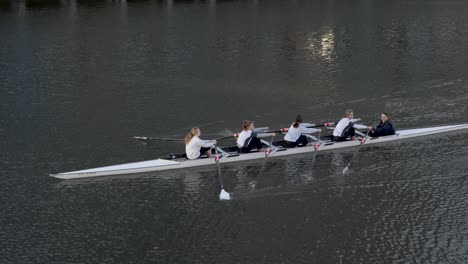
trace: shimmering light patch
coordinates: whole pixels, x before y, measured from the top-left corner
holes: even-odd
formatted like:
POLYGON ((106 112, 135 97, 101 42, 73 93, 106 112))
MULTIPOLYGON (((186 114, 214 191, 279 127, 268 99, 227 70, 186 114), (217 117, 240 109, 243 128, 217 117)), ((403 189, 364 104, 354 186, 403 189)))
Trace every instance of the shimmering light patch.
POLYGON ((322 35, 321 42, 321 50, 320 55, 324 58, 328 60, 332 60, 332 53, 334 52, 335 36, 333 31, 331 30, 326 33, 322 35))

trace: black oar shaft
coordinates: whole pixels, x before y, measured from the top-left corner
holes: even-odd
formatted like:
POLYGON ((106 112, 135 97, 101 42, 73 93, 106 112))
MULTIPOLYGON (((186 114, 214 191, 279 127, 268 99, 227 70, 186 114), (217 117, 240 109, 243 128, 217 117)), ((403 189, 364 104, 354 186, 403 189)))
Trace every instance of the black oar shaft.
POLYGON ((221 171, 220 164, 220 157, 218 155, 218 150, 216 144, 215 147, 215 152, 216 156, 215 159, 217 166, 218 173, 221 189, 224 189, 224 185, 221 171))
MULTIPOLYGON (((151 140, 168 141, 179 142, 183 142, 186 140, 184 139, 173 138, 169 138, 151 137, 147 137, 141 136, 143 137, 136 136, 133 138, 140 140, 151 140)), ((234 135, 229 135, 231 136, 227 136, 214 139, 215 140, 221 140, 228 139, 234 137, 234 135)))
POLYGON ((312 165, 312 169, 313 169, 316 158, 317 153, 320 146, 320 141, 321 131, 318 132, 318 133, 316 145, 314 145, 314 153, 312 165))
MULTIPOLYGON (((307 128, 311 128, 328 127, 332 126, 337 123, 334 122, 328 122, 323 124, 311 126, 307 126, 307 128)), ((272 131, 265 131, 261 133, 277 133, 288 132, 289 128, 285 128, 281 129, 272 131)))
POLYGON ((235 136, 233 135, 229 135, 231 136, 227 136, 214 139, 216 140, 222 140, 232 138, 235 136))
POLYGON ((133 138, 140 140, 154 140, 167 141, 171 141, 182 142, 186 140, 184 139, 168 138, 149 137, 140 137, 136 136, 133 138))
POLYGON ((351 159, 348 164, 343 171, 343 174, 347 169, 348 171, 348 169, 355 158, 358 154, 360 149, 361 149, 362 145, 364 145, 364 144, 368 139, 369 130, 368 132, 367 130, 366 135, 363 139, 362 137, 360 144, 358 148, 351 159))

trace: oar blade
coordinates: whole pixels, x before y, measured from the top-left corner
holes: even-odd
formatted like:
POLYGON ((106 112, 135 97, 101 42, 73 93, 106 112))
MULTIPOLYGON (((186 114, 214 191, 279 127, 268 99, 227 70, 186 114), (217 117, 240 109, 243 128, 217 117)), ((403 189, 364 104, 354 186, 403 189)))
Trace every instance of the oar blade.
POLYGON ((342 173, 343 175, 347 173, 349 170, 348 166, 347 166, 343 169, 342 173))
POLYGON ((154 140, 162 141, 179 142, 184 142, 185 140, 186 139, 169 138, 161 138, 153 137, 137 136, 132 137, 137 140, 147 141, 154 140))
POLYGON ((221 200, 230 200, 231 198, 230 199, 230 194, 223 189, 222 189, 220 193, 219 198, 221 200))
POLYGON ((149 138, 148 137, 134 136, 134 139, 141 140, 149 140, 149 138))

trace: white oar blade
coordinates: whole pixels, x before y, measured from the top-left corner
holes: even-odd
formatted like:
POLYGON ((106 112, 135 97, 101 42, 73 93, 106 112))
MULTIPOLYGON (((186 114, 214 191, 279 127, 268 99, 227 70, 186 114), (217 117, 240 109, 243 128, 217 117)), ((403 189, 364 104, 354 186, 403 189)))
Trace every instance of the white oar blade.
POLYGON ((220 194, 219 196, 220 200, 230 200, 230 194, 223 189, 222 189, 220 194))
POLYGON ((348 170, 348 166, 343 169, 342 174, 346 174, 347 173, 349 169, 348 170))

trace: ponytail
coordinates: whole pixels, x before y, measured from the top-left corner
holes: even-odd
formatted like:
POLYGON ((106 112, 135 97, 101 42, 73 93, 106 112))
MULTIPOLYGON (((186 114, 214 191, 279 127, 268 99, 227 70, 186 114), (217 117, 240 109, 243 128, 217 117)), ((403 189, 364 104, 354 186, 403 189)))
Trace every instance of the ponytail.
POLYGON ((295 128, 299 127, 300 123, 304 122, 303 121, 303 119, 302 115, 297 115, 296 118, 295 122, 293 123, 293 127, 295 128))
POLYGON ((185 140, 185 144, 189 144, 191 140, 197 133, 199 129, 198 127, 193 127, 190 132, 186 135, 185 140))

